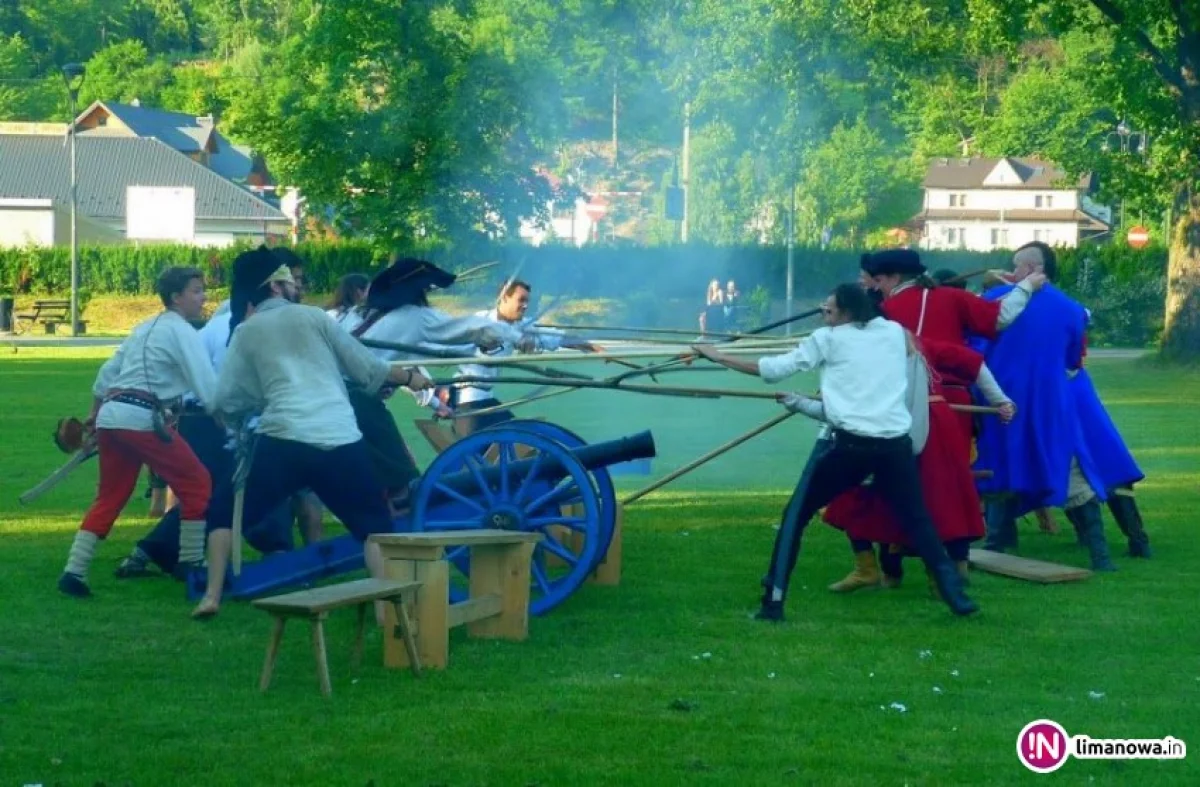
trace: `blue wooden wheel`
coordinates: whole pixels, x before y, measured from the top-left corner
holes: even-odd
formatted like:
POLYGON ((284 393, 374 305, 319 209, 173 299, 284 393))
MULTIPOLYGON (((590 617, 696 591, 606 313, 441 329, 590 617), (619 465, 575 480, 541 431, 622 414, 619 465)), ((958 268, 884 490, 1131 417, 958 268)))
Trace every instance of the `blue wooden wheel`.
MULTIPOLYGON (((595 569, 607 553, 615 530, 617 505, 615 489, 609 469, 605 468, 592 469, 590 473, 600 499, 601 511, 601 527, 595 569)), ((551 438, 571 449, 584 447, 588 444, 582 437, 558 424, 537 420, 517 419, 492 428, 519 428, 551 438)))
MULTIPOLYGON (((411 526, 416 532, 477 529, 507 529, 542 533, 543 539, 535 548, 531 574, 530 613, 540 616, 562 603, 586 580, 599 558, 602 513, 600 500, 588 470, 562 444, 546 436, 522 429, 495 428, 478 432, 451 445, 432 462, 420 480, 413 503, 411 526), (567 544, 556 534, 556 526, 570 530, 574 544, 567 544), (580 504, 583 513, 563 515, 562 506, 580 504)), ((459 574, 452 578, 452 600, 462 600, 470 570, 468 548, 447 547, 447 558, 459 574)))

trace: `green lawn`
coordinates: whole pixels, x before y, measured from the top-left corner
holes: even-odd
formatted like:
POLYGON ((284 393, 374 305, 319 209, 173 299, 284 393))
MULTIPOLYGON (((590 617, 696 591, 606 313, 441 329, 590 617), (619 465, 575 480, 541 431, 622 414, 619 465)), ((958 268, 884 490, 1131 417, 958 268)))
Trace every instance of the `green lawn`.
MULTIPOLYGON (((58 416, 85 413, 92 377, 106 350, 23 350, 0 356, 0 533, 4 566, 0 572, 0 785, 476 785, 675 784, 931 785, 1036 783, 1041 777, 1071 784, 1199 784, 1198 753, 1183 762, 1069 762, 1051 778, 1027 773, 1015 756, 1016 733, 1029 721, 1044 717, 1091 737, 1200 739, 1200 641, 1194 623, 1200 586, 1195 516, 1200 476, 1200 421, 1190 409, 1200 398, 1200 375, 1126 360, 1091 363, 1102 394, 1149 477, 1139 496, 1157 556, 1149 562, 1118 558, 1120 573, 1056 588, 976 573, 971 591, 984 611, 974 620, 957 620, 929 597, 920 565, 912 563, 903 589, 834 596, 824 588, 849 570, 849 550, 840 534, 815 523, 805 543, 785 624, 773 627, 751 620, 778 513, 811 445, 815 427, 798 416, 627 511, 624 574, 620 587, 586 587, 546 617, 533 620, 525 643, 471 641, 455 632, 449 670, 420 678, 382 669, 377 631, 358 679, 348 676, 353 614, 334 614, 328 633, 335 697, 325 702, 317 691, 308 639, 299 626, 286 637, 270 694, 255 690, 270 625, 264 615, 235 602, 208 624, 193 623, 180 586, 167 579, 119 583, 110 571, 146 528, 145 502, 136 498, 93 564, 94 599, 63 598, 54 586, 95 481, 95 462, 28 509, 15 498, 63 461, 48 437, 58 416)), ((653 478, 777 413, 772 403, 578 392, 528 407, 523 414, 547 416, 596 441, 651 428, 658 446, 653 478)), ((1025 524, 1023 554, 1083 566, 1088 560, 1066 531, 1050 537, 1025 524)), ((696 372, 664 378, 672 384, 759 385, 730 374, 696 372)), ((417 408, 398 399, 393 408, 423 463, 431 455, 410 425, 417 408)), ((621 477, 620 488, 635 489, 650 478, 621 477)))

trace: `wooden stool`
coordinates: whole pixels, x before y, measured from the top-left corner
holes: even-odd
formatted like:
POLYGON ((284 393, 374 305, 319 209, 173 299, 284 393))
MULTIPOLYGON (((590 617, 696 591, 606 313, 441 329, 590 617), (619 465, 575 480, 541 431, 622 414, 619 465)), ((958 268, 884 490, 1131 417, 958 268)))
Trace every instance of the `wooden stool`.
POLYGON ((274 617, 274 627, 260 681, 260 691, 268 691, 286 622, 290 618, 306 618, 311 622, 313 647, 322 695, 329 697, 332 692, 326 653, 323 623, 330 610, 356 605, 358 614, 357 630, 351 669, 356 671, 360 667, 364 641, 367 607, 375 601, 391 601, 390 611, 397 621, 389 629, 392 633, 385 641, 400 637, 408 654, 413 675, 420 676, 420 662, 403 596, 416 593, 420 586, 419 582, 398 582, 371 578, 306 590, 253 601, 253 606, 265 610, 274 617))
MULTIPOLYGON (((499 530, 464 530, 371 535, 371 540, 380 545, 388 578, 401 583, 418 582, 415 605, 416 625, 416 646, 422 666, 443 670, 448 664, 449 629, 466 623, 470 637, 521 640, 527 638, 532 553, 535 545, 543 536, 539 533, 499 530), (444 559, 446 546, 467 546, 470 551, 469 599, 453 605, 449 602, 449 562, 444 559)), ((384 664, 391 668, 401 668, 411 663, 411 651, 399 648, 394 639, 384 641, 384 664)))

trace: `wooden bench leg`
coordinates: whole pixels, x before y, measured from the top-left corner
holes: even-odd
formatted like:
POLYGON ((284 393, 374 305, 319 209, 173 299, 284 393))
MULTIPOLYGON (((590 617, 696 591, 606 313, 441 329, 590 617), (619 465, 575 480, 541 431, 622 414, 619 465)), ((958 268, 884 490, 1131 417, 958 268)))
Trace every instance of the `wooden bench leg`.
POLYGON ((321 614, 312 618, 312 638, 315 660, 316 658, 318 676, 322 695, 326 697, 330 697, 332 692, 327 659, 323 626, 325 615, 321 614))
POLYGON ((502 605, 500 615, 468 623, 469 636, 484 638, 500 638, 520 641, 527 638, 531 561, 534 543, 479 547, 471 549, 470 597, 475 598, 495 594, 500 596, 502 605))
POLYGON ((264 692, 268 690, 277 658, 286 622, 286 618, 282 616, 275 616, 273 630, 260 680, 260 691, 264 692))
POLYGON ((403 641, 412 673, 419 678, 421 674, 420 657, 412 630, 411 622, 403 599, 397 599, 393 604, 395 614, 397 620, 395 633, 399 634, 403 641))
POLYGON ((373 606, 373 602, 359 604, 357 607, 357 626, 354 650, 352 657, 352 672, 357 673, 361 666, 362 658, 364 647, 366 617, 366 613, 368 605, 373 606))

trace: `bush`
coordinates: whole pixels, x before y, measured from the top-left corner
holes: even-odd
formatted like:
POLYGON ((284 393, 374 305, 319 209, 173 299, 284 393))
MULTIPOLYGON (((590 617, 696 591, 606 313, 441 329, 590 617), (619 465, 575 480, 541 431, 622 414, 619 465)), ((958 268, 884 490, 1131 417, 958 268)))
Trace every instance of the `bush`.
MULTIPOLYGON (((453 288, 453 294, 472 300, 489 300, 508 277, 515 274, 532 283, 538 295, 572 300, 606 298, 625 306, 627 324, 646 327, 695 325, 709 280, 734 281, 746 296, 738 327, 751 328, 765 320, 771 302, 784 300, 787 274, 787 248, 758 246, 722 247, 699 244, 638 247, 530 245, 475 242, 457 247, 428 245, 400 250, 401 255, 424 258, 451 270, 464 270, 490 261, 497 264, 453 288)), ((1165 248, 1132 249, 1122 244, 1060 250, 1060 286, 1093 311, 1092 340, 1099 344, 1144 346, 1161 332, 1167 256, 1165 248)), ((226 288, 232 260, 246 246, 217 249, 186 246, 105 246, 80 249, 81 281, 92 294, 152 294, 156 276, 166 265, 192 265, 207 272, 210 289, 226 288)), ((0 289, 20 294, 61 294, 70 288, 69 250, 62 248, 0 248, 0 289)), ((382 247, 363 241, 301 243, 295 250, 308 261, 305 275, 311 292, 331 292, 339 278, 351 272, 371 274, 383 268, 389 255, 382 247)), ((795 302, 818 301, 839 283, 858 278, 860 252, 841 249, 795 248, 793 262, 795 302)), ((937 251, 921 253, 930 271, 945 268, 963 272, 1010 267, 1010 252, 937 251)))

